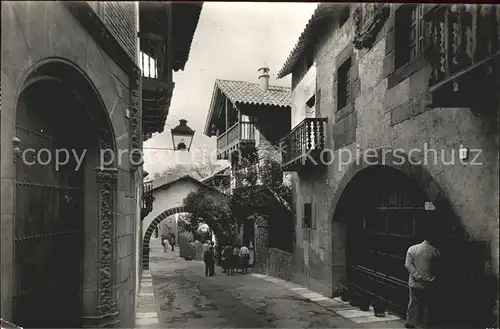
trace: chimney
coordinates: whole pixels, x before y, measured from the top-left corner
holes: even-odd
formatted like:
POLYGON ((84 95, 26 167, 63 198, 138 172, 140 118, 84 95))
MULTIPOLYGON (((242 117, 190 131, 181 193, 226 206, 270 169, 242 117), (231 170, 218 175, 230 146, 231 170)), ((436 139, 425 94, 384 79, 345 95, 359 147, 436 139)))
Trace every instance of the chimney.
POLYGON ((264 66, 258 69, 260 74, 259 79, 259 84, 262 91, 267 91, 269 87, 269 68, 265 66, 264 66))

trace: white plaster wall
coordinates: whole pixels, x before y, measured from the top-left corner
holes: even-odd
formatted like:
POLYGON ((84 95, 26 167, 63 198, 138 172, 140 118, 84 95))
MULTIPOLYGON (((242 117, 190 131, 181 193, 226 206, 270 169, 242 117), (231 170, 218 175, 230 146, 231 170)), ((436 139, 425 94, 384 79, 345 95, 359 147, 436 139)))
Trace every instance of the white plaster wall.
POLYGON ((143 221, 142 224, 142 231, 143 229, 142 237, 144 237, 147 229, 153 220, 155 218, 162 213, 167 210, 175 207, 179 207, 183 206, 184 199, 189 193, 197 191, 201 186, 192 181, 186 180, 181 180, 174 183, 165 189, 160 188, 152 193, 154 193, 155 200, 153 204, 153 209, 143 221))
POLYGON ((306 103, 316 92, 316 62, 309 69, 302 79, 297 85, 293 92, 292 105, 292 112, 291 119, 292 129, 301 122, 304 118, 309 117, 314 117, 314 111, 315 110, 311 111, 307 108, 306 103))

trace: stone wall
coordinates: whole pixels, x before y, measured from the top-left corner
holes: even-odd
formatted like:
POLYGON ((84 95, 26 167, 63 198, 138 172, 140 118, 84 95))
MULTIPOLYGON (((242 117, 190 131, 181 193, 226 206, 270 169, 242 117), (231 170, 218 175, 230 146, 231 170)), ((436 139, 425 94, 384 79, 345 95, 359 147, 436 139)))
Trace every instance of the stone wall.
POLYGON ((292 254, 282 250, 274 248, 269 248, 268 252, 267 267, 267 272, 266 274, 274 277, 289 281, 293 281, 296 270, 294 264, 294 258, 292 254))
MULTIPOLYGON (((58 58, 72 64, 85 75, 95 88, 109 117, 112 133, 117 150, 128 150, 130 144, 129 129, 129 121, 126 111, 130 106, 129 77, 108 54, 104 52, 76 19, 70 14, 61 2, 2 2, 2 76, 1 80, 2 100, 1 123, 1 207, 2 211, 1 262, 1 316, 10 321, 12 314, 12 301, 15 285, 14 264, 15 175, 13 161, 13 149, 12 140, 15 134, 17 98, 28 73, 35 65, 50 58, 58 58)), ((130 164, 125 155, 117 164, 118 173, 117 182, 115 234, 113 238, 114 255, 114 287, 119 315, 117 319, 122 327, 133 327, 135 315, 135 226, 137 218, 135 176, 131 172, 130 164)), ((83 297, 84 309, 84 317, 90 318, 100 316, 97 308, 99 279, 97 275, 99 233, 98 235, 97 201, 89 197, 85 211, 85 243, 83 297)), ((89 189, 96 188, 95 164, 88 162, 86 169, 86 183, 89 189)), ((86 161, 93 161, 89 151, 86 161)), ((26 147, 21 140, 20 148, 26 147)), ((97 194, 94 189, 93 197, 97 194)))
MULTIPOLYGON (((304 104, 315 89, 321 90, 320 116, 328 118, 327 147, 333 151, 336 147, 335 139, 343 139, 344 149, 361 153, 369 148, 402 148, 406 153, 415 148, 422 150, 424 143, 437 150, 457 151, 462 145, 483 151, 477 160, 483 164, 478 166, 456 164, 448 165, 441 162, 422 164, 452 205, 453 210, 459 217, 461 224, 473 238, 490 241, 493 258, 492 266, 498 274, 498 197, 498 149, 497 120, 492 113, 483 112, 479 114, 468 108, 427 108, 420 99, 427 88, 429 69, 425 64, 416 69, 398 83, 392 74, 389 57, 394 48, 393 33, 394 17, 391 13, 372 48, 359 51, 351 48, 354 32, 352 17, 341 27, 333 23, 318 43, 315 59, 316 64, 297 85, 293 91, 292 124, 296 125, 306 116, 304 104), (336 113, 337 89, 336 71, 341 53, 352 51, 356 56, 355 69, 359 78, 356 95, 351 113, 336 113), (312 70, 317 77, 314 82, 312 70), (312 83, 317 83, 316 88, 311 87, 312 83)), ((296 248, 295 253, 298 281, 316 291, 331 297, 333 288, 345 279, 345 229, 342 223, 333 223, 332 219, 336 204, 332 203, 338 187, 348 168, 352 167, 345 154, 337 150, 334 161, 323 171, 318 170, 298 175, 294 173, 292 179, 296 193, 295 199, 297 203, 296 248), (316 228, 304 234, 300 219, 304 202, 312 202, 317 210, 315 214, 316 228)), ((414 153, 418 160, 422 160, 422 154, 414 153)))

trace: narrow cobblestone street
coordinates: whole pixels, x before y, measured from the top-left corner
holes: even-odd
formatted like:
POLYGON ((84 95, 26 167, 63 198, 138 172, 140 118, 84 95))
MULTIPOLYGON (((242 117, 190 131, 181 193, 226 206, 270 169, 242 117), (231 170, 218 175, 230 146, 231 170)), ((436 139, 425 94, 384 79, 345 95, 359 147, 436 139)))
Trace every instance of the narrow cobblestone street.
POLYGON ((201 328, 361 328, 365 327, 404 328, 403 320, 388 314, 386 318, 375 318, 372 312, 363 312, 341 302, 324 297, 292 283, 256 274, 239 274, 232 276, 223 275, 220 268, 216 268, 216 276, 207 278, 204 275, 204 263, 197 261, 187 261, 179 257, 177 252, 163 252, 159 240, 151 239, 151 247, 150 264, 152 281, 150 281, 148 272, 143 277, 139 297, 137 327, 146 328, 165 328, 169 327, 184 328, 196 327, 201 328), (152 305, 153 290, 158 313, 156 318, 152 305))

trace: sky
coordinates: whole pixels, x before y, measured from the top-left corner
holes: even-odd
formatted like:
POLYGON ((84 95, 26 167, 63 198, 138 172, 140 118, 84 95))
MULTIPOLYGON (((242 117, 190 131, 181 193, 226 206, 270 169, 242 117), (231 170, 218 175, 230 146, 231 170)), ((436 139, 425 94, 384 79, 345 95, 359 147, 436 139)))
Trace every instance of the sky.
POLYGON ((174 72, 175 87, 164 132, 155 136, 144 143, 144 168, 151 176, 157 172, 161 173, 178 164, 199 163, 205 161, 215 161, 216 137, 209 138, 203 134, 214 85, 216 79, 240 80, 254 82, 258 81, 258 68, 267 65, 270 69, 270 85, 290 87, 290 77, 277 80, 276 75, 283 65, 315 9, 318 3, 287 3, 205 2, 200 17, 191 47, 189 58, 184 71, 174 72), (195 132, 190 152, 177 152, 166 150, 157 150, 151 148, 173 148, 170 130, 178 124, 180 119, 186 119, 188 124, 195 132))

